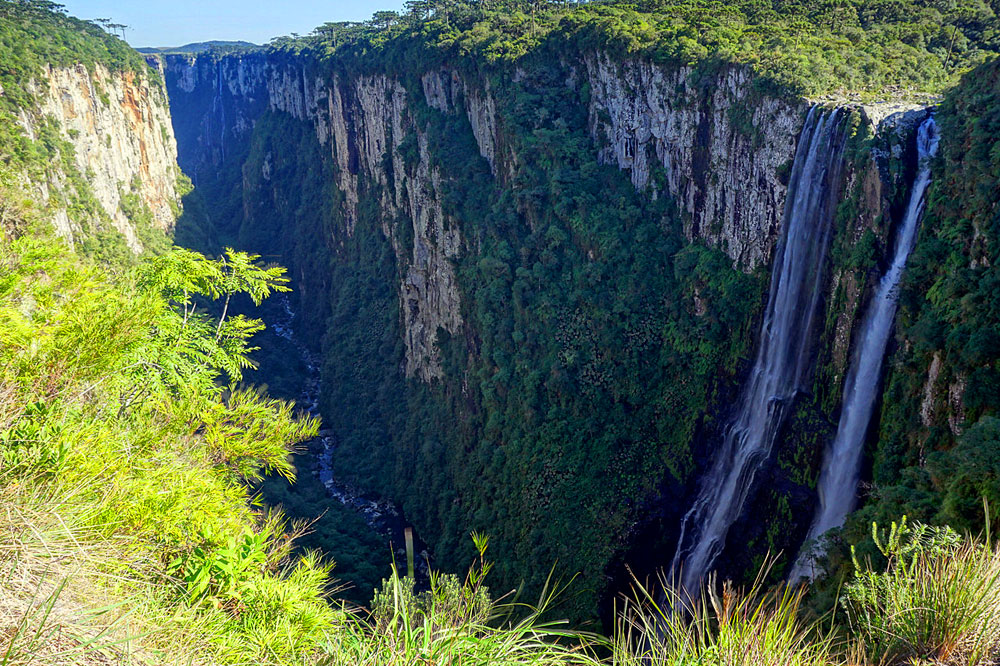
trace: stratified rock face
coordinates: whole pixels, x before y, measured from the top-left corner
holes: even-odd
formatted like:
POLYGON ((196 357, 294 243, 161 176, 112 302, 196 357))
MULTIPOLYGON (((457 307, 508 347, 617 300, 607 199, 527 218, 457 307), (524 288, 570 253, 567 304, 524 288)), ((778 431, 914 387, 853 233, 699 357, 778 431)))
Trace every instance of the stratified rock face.
MULTIPOLYGON (((491 80, 447 67, 431 69, 419 77, 420 100, 414 100, 402 82, 382 74, 320 77, 305 59, 274 59, 258 52, 238 56, 168 56, 166 76, 173 98, 179 138, 188 148, 181 164, 196 178, 210 178, 229 152, 248 142, 255 120, 268 110, 284 113, 313 126, 318 142, 329 149, 338 190, 342 194, 340 234, 353 235, 364 196, 378 200, 383 234, 392 244, 400 271, 399 291, 407 376, 429 380, 442 376, 436 331, 459 332, 463 321, 454 260, 470 248, 441 207, 441 173, 429 155, 426 139, 410 112, 415 102, 451 116, 465 116, 482 155, 501 184, 512 179, 518 159, 505 134, 491 80), (412 233, 400 234, 399 222, 412 226, 412 233)), ((665 67, 641 61, 614 62, 606 55, 592 53, 564 63, 572 85, 589 87, 589 125, 599 160, 627 171, 636 188, 653 196, 670 196, 682 213, 686 237, 721 248, 741 270, 751 271, 769 263, 780 232, 787 179, 808 102, 768 97, 755 88, 749 69, 724 67, 710 81, 696 80, 689 68, 665 67)), ((879 171, 873 163, 866 173, 848 173, 849 184, 859 177, 870 181, 872 204, 852 233, 856 238, 879 218, 883 204, 879 171)), ((846 365, 854 309, 842 316, 837 346, 838 368, 846 365)), ((880 114, 867 109, 863 121, 875 125, 896 108, 880 114)), ((853 309, 862 295, 857 284, 846 284, 853 309)), ((841 278, 839 271, 833 275, 833 289, 841 278)))
MULTIPOLYGON (((438 328, 456 334, 462 323, 459 292, 453 262, 464 245, 456 223, 447 219, 441 204, 441 172, 431 165, 426 138, 410 117, 408 94, 399 82, 382 75, 326 80, 310 75, 307 68, 290 63, 271 63, 257 53, 245 57, 209 58, 169 57, 166 76, 177 106, 193 104, 204 110, 195 122, 188 122, 180 139, 198 148, 182 163, 197 175, 224 160, 227 148, 247 139, 254 122, 265 110, 279 111, 313 125, 318 142, 330 150, 337 186, 343 197, 343 233, 353 235, 362 193, 373 193, 379 202, 383 235, 392 242, 401 276, 399 290, 405 349, 405 375, 428 381, 441 375, 440 355, 436 345, 438 328), (407 220, 412 228, 412 246, 400 239, 395 220, 407 220), (416 151, 405 156, 401 146, 408 137, 416 139, 416 151)), ((427 102, 445 109, 454 103, 453 93, 430 88, 427 102)))
MULTIPOLYGON (((363 193, 376 194, 383 217, 383 234, 392 240, 401 274, 400 301, 406 351, 405 374, 428 380, 441 375, 436 330, 457 332, 462 323, 461 303, 452 261, 465 247, 457 226, 441 211, 440 173, 429 157, 425 138, 409 113, 414 101, 400 82, 379 74, 327 80, 310 73, 309 65, 287 59, 278 62, 259 52, 240 56, 168 56, 166 76, 176 109, 199 109, 178 124, 178 140, 194 148, 182 157, 182 165, 195 179, 219 165, 231 147, 245 141, 257 117, 267 110, 283 112, 314 125, 318 142, 330 147, 338 189, 343 194, 343 234, 353 234, 363 193), (412 247, 403 247, 391 223, 402 216, 412 224, 412 247), (416 150, 401 145, 416 136, 416 150)), ((606 56, 592 55, 568 70, 585 73, 591 90, 589 115, 600 160, 629 170, 635 187, 675 198, 685 217, 687 236, 723 248, 744 271, 768 263, 779 232, 785 191, 782 171, 792 160, 806 105, 765 97, 755 91, 748 70, 725 68, 713 85, 695 86, 688 68, 664 68, 639 61, 615 65, 606 56)), ((488 80, 446 68, 427 71, 420 77, 421 103, 440 112, 466 116, 481 153, 499 181, 511 179, 518 158, 504 140, 496 100, 488 80)))
MULTIPOLYGON (((110 72, 98 64, 90 72, 82 65, 65 68, 46 68, 43 80, 36 81, 32 91, 37 101, 37 118, 49 116, 58 122, 62 137, 73 145, 76 166, 115 228, 124 235, 130 248, 137 252, 142 249, 134 226, 121 207, 123 194, 136 193, 151 213, 154 226, 165 231, 172 229, 179 200, 176 190, 177 173, 176 166, 177 151, 165 91, 145 75, 134 72, 110 72)), ((71 221, 65 210, 55 212, 55 224, 60 234, 70 238, 78 230, 76 222, 71 221)), ((36 121, 25 116, 24 128, 31 135, 36 131, 36 121)))
POLYGON ((271 91, 267 87, 265 71, 267 67, 266 58, 259 54, 249 54, 243 57, 217 58, 205 56, 171 55, 164 58, 164 75, 171 97, 174 125, 178 142, 188 148, 179 158, 180 167, 198 184, 201 177, 210 177, 225 157, 238 143, 247 139, 256 119, 269 108, 271 91), (200 109, 198 114, 184 114, 186 109, 200 109))
POLYGON ((664 68, 643 61, 612 62, 606 55, 596 54, 585 57, 587 81, 590 87, 590 125, 602 161, 630 171, 632 182, 639 189, 649 188, 656 196, 662 187, 676 201, 685 218, 685 233, 689 240, 699 238, 724 250, 744 271, 768 263, 780 230, 786 185, 781 173, 792 161, 806 105, 763 96, 754 89, 748 69, 735 67, 724 68, 712 81, 694 82, 690 68, 664 68))
POLYGON ((318 136, 323 143, 329 136, 333 157, 337 166, 338 186, 345 195, 345 216, 350 234, 357 216, 358 192, 362 188, 379 191, 383 233, 390 238, 401 270, 400 299, 406 358, 406 374, 428 381, 441 375, 440 355, 436 344, 438 327, 455 334, 461 326, 460 299, 453 261, 460 253, 463 243, 457 224, 447 219, 441 204, 441 172, 431 164, 426 137, 414 124, 409 114, 407 94, 400 84, 382 75, 345 81, 335 79, 325 97, 327 111, 318 113, 318 136), (405 247, 389 222, 402 218, 412 225, 412 248, 405 247), (409 135, 416 135, 417 159, 403 157, 402 145, 409 135), (391 175, 385 166, 391 163, 391 175))

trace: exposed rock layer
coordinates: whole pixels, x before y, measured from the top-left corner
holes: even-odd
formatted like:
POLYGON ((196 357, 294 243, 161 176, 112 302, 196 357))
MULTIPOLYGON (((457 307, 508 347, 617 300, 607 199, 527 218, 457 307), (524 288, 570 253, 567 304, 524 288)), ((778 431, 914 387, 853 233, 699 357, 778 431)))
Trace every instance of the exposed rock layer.
MULTIPOLYGON (((76 166, 116 230, 124 235, 130 248, 136 251, 142 249, 134 223, 121 207, 123 194, 134 193, 151 212, 153 226, 165 231, 172 229, 179 200, 177 194, 176 144, 165 92, 161 85, 153 82, 145 72, 118 71, 112 72, 97 64, 91 71, 80 65, 74 67, 46 68, 43 79, 36 81, 31 91, 38 102, 34 113, 22 115, 22 127, 33 138, 41 118, 47 116, 57 121, 63 138, 73 146, 76 166)), ((80 220, 72 220, 65 209, 58 209, 54 218, 57 229, 64 236, 71 237, 80 230, 80 220)), ((66 176, 52 173, 49 185, 58 188, 66 176)), ((50 193, 47 186, 41 194, 47 199, 50 193)))
MULTIPOLYGON (((328 156, 337 210, 325 239, 334 253, 361 233, 358 222, 375 218, 395 260, 403 374, 429 383, 441 378, 446 389, 469 397, 474 412, 477 389, 466 376, 448 376, 438 338, 441 330, 463 343, 470 357, 475 355, 478 335, 458 283, 455 266, 480 251, 476 220, 449 218, 448 186, 464 174, 445 173, 428 116, 471 134, 499 192, 512 187, 526 172, 514 125, 509 90, 530 90, 530 73, 520 69, 486 76, 467 69, 436 67, 404 81, 382 73, 319 75, 310 61, 255 53, 242 56, 168 57, 166 73, 173 100, 183 113, 176 116, 179 141, 187 147, 180 159, 196 181, 209 178, 234 152, 251 143, 253 125, 271 114, 300 121, 328 156)), ((755 85, 750 71, 731 66, 699 80, 690 69, 663 67, 640 61, 615 62, 600 53, 564 57, 565 86, 581 99, 579 137, 591 146, 598 161, 622 169, 642 196, 670 199, 679 211, 686 239, 720 248, 743 272, 767 269, 780 233, 787 177, 808 102, 765 96, 755 85)), ((809 399, 820 419, 832 419, 857 327, 856 316, 867 297, 866 270, 846 267, 841 256, 823 268, 825 330, 815 343, 814 362, 823 367, 818 381, 830 386, 809 399)), ((884 253, 893 221, 891 206, 903 181, 886 164, 900 155, 872 153, 845 163, 843 197, 856 197, 855 210, 836 221, 839 243, 850 251, 866 234, 874 235, 875 254, 884 253)), ((267 183, 276 162, 270 153, 242 162, 244 182, 267 183)), ((789 476, 774 465, 780 500, 811 501, 808 479, 781 484, 789 476)), ((877 124, 891 113, 857 113, 855 129, 877 124)), ((713 304, 704 302, 696 288, 692 310, 697 317, 710 316, 713 304)), ((529 233, 537 233, 531 211, 517 210, 529 233)), ((775 550, 798 547, 790 531, 775 550)), ((636 534, 631 526, 615 534, 623 543, 636 534)), ((816 454, 817 465, 823 442, 811 441, 816 454)), ((712 448, 699 440, 700 456, 712 448)))
POLYGON ((739 265, 748 271, 768 262, 777 238, 783 210, 787 170, 792 160, 807 104, 762 96, 755 90, 749 70, 736 67, 724 68, 710 84, 695 80, 691 68, 665 69, 640 60, 616 63, 602 54, 586 57, 587 78, 591 91, 590 114, 592 132, 600 147, 601 160, 628 170, 636 188, 665 189, 685 214, 685 233, 689 239, 701 238, 722 249, 739 265))

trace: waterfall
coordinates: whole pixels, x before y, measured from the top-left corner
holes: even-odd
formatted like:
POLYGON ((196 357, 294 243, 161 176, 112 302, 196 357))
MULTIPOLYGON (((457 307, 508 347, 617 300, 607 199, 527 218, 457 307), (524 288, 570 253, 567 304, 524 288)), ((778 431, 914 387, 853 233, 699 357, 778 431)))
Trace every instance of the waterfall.
POLYGON ((854 505, 861 455, 867 430, 873 412, 883 359, 897 308, 897 290, 907 259, 914 246, 920 219, 924 208, 926 191, 931 180, 930 163, 937 150, 938 136, 935 123, 931 115, 920 126, 916 135, 919 160, 918 173, 913 183, 905 216, 895 238, 895 253, 891 264, 880 282, 863 319, 863 332, 845 382, 837 432, 832 444, 826 452, 818 487, 820 504, 802 550, 789 576, 790 582, 812 577, 815 554, 808 545, 829 530, 841 526, 854 505))
POLYGON ((826 111, 814 106, 810 111, 800 136, 788 189, 782 225, 783 234, 776 251, 767 306, 760 333, 756 359, 734 416, 724 434, 724 440, 711 466, 702 479, 697 499, 682 521, 677 549, 671 568, 684 589, 693 592, 722 549, 730 526, 739 518, 758 469, 766 462, 794 396, 806 388, 809 371, 812 331, 821 293, 823 270, 831 234, 833 212, 839 188, 844 140, 843 124, 840 110, 826 111))
POLYGON ((220 149, 221 158, 225 160, 225 151, 224 144, 226 127, 225 122, 225 114, 223 94, 223 61, 220 59, 217 66, 216 97, 214 101, 217 106, 219 114, 219 121, 220 129, 219 133, 220 149))

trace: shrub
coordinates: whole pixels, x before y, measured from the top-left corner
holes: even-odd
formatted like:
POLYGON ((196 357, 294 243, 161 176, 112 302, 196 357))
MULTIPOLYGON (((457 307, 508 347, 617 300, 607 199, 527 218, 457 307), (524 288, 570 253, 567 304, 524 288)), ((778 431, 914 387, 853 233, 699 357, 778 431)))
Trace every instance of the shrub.
POLYGON ((479 558, 462 584, 452 575, 432 575, 430 591, 414 593, 414 580, 400 576, 395 569, 376 596, 373 613, 368 620, 357 618, 332 634, 325 647, 326 659, 320 663, 332 666, 373 666, 421 664, 440 666, 480 665, 511 666, 596 666, 600 663, 593 654, 594 637, 563 628, 563 623, 543 619, 561 589, 544 594, 537 606, 492 601, 484 585, 484 579, 490 568, 484 557, 487 545, 486 538, 475 537, 479 558))
POLYGON ((990 544, 961 538, 950 528, 935 528, 920 524, 908 525, 905 516, 899 524, 893 523, 887 535, 881 535, 873 523, 873 538, 886 560, 885 568, 873 568, 870 562, 860 563, 855 556, 855 579, 847 586, 844 601, 862 653, 873 663, 899 664, 928 660, 941 664, 992 664, 1000 654, 1000 550, 990 544))

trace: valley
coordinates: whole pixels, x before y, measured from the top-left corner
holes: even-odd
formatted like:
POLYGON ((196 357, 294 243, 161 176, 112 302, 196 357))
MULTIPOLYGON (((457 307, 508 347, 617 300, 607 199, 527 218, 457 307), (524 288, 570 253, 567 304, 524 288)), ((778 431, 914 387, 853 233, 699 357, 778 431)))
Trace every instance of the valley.
MULTIPOLYGON (((418 3, 362 23, 331 23, 265 44, 217 41, 136 51, 100 26, 35 0, 2 0, 0 7, 0 371, 0 492, 14 508, 0 530, 37 536, 37 546, 0 553, 9 570, 47 590, 49 553, 92 541, 97 564, 57 570, 84 606, 92 588, 152 612, 114 621, 138 637, 160 613, 171 629, 140 658, 152 664, 209 626, 190 649, 218 663, 419 663, 410 621, 438 648, 452 622, 462 640, 523 638, 542 625, 552 630, 516 658, 451 656, 439 663, 689 663, 696 639, 723 650, 729 600, 739 621, 789 622, 788 659, 801 663, 990 663, 999 656, 990 573, 999 555, 990 540, 1000 505, 1000 312, 996 300, 1000 19, 988 2, 871 2, 418 3), (963 566, 975 589, 984 608, 960 638, 908 640, 897 595, 963 566), (405 528, 417 532, 417 581, 405 576, 405 528), (847 608, 825 637, 813 621, 847 608)), ((35 614, 22 589, 10 606, 35 614)), ((74 615, 55 591, 55 618, 74 615)))

